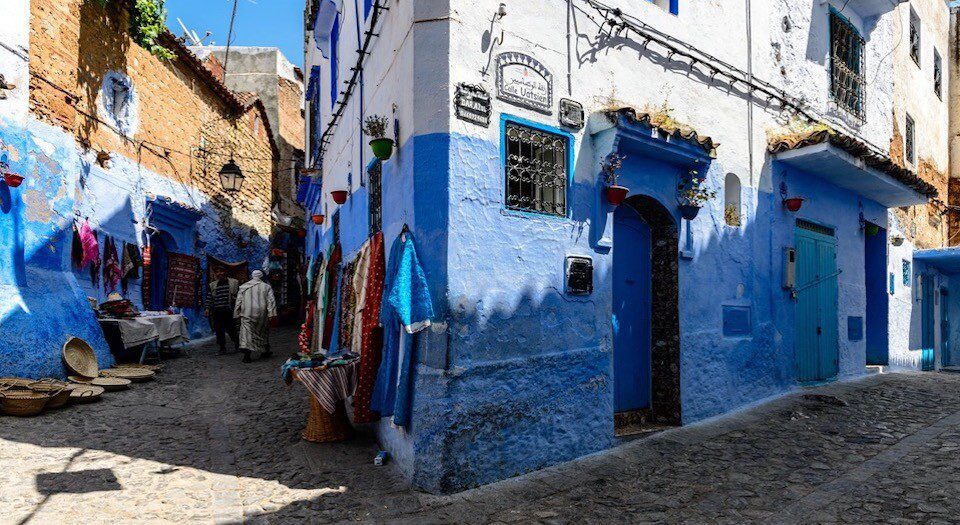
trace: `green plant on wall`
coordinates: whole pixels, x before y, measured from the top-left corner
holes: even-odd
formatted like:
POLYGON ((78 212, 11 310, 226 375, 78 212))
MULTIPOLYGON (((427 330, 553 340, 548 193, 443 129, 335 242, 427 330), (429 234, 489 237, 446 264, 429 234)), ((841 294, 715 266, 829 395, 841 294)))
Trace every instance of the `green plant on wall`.
POLYGON ((171 59, 175 57, 172 51, 158 43, 159 38, 166 30, 166 19, 167 13, 164 6, 164 0, 98 0, 104 7, 110 2, 120 1, 127 5, 130 12, 130 30, 132 39, 138 44, 149 51, 153 55, 163 59, 171 59))

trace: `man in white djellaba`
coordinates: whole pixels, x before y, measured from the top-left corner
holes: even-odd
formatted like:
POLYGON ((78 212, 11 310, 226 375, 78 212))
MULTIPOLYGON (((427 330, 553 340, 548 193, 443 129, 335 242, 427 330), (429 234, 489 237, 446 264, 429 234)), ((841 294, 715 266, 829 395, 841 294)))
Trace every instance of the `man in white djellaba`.
POLYGON ((243 362, 250 363, 252 351, 261 352, 261 358, 268 358, 271 354, 269 342, 269 335, 270 319, 277 316, 275 297, 272 287, 263 280, 264 273, 259 270, 254 270, 251 276, 251 280, 241 285, 238 290, 234 315, 240 322, 240 341, 239 346, 244 355, 243 362))

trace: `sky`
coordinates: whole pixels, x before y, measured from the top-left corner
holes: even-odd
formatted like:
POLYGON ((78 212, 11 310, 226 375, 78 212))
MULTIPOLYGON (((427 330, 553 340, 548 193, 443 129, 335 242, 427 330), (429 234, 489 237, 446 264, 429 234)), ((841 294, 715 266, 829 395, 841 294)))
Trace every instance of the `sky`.
MULTIPOLYGON (((238 4, 233 37, 233 45, 279 47, 291 63, 302 67, 303 43, 303 12, 305 0, 238 0, 238 4)), ((216 45, 226 45, 233 0, 165 0, 168 13, 167 25, 176 36, 183 36, 183 31, 177 21, 178 16, 187 27, 202 38, 208 30, 212 34, 203 41, 208 44, 212 41, 216 45)))

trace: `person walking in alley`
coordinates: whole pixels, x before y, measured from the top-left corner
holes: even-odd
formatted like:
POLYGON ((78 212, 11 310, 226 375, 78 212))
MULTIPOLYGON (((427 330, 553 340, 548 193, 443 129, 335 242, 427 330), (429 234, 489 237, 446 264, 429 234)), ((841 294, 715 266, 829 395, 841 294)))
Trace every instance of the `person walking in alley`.
POLYGON ((277 315, 275 299, 272 287, 267 283, 263 281, 263 272, 259 270, 254 270, 250 280, 239 287, 234 314, 240 321, 240 349, 244 353, 243 362, 247 363, 251 362, 251 352, 256 351, 261 352, 261 358, 267 358, 272 354, 269 345, 269 320, 277 315))
POLYGON ((229 335, 234 344, 235 350, 239 350, 239 335, 234 316, 234 309, 239 287, 237 279, 227 277, 225 269, 217 265, 212 270, 213 278, 209 284, 207 307, 205 314, 210 320, 215 333, 220 355, 226 354, 226 335, 229 335))

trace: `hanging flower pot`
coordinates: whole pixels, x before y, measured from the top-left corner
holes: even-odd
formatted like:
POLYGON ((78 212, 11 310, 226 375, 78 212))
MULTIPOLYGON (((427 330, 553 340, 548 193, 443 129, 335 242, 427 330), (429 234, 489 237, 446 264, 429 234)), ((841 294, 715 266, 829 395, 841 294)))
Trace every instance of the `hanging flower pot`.
POLYGON ((325 217, 324 215, 320 214, 316 214, 311 216, 311 218, 314 224, 319 225, 323 224, 325 217))
POLYGON ((892 245, 896 247, 902 246, 905 240, 904 236, 898 235, 894 235, 890 240, 892 245))
POLYGON ((878 225, 874 224, 867 223, 864 229, 866 236, 876 236, 879 232, 880 229, 878 225))
POLYGON ((680 213, 682 218, 686 220, 690 221, 697 217, 700 211, 701 207, 689 204, 683 204, 679 206, 680 213))
POLYGON ((394 143, 392 139, 386 138, 378 138, 370 141, 369 143, 375 156, 382 161, 386 161, 391 157, 394 143))
POLYGON ((299 229, 297 232, 298 237, 301 238, 305 238, 307 234, 307 231, 304 229, 299 229))
POLYGON ((800 210, 805 199, 798 197, 791 198, 786 198, 783 202, 788 211, 792 212, 796 212, 800 210))
POLYGON ((347 199, 348 193, 346 190, 334 190, 330 192, 333 199, 336 204, 341 205, 345 203, 347 199))
POLYGON ((24 179, 24 177, 18 174, 11 172, 5 172, 3 175, 5 183, 10 187, 15 188, 20 186, 24 179))
POLYGON ((623 202, 629 192, 629 189, 625 187, 617 185, 606 186, 605 191, 608 202, 613 206, 617 206, 623 202))

